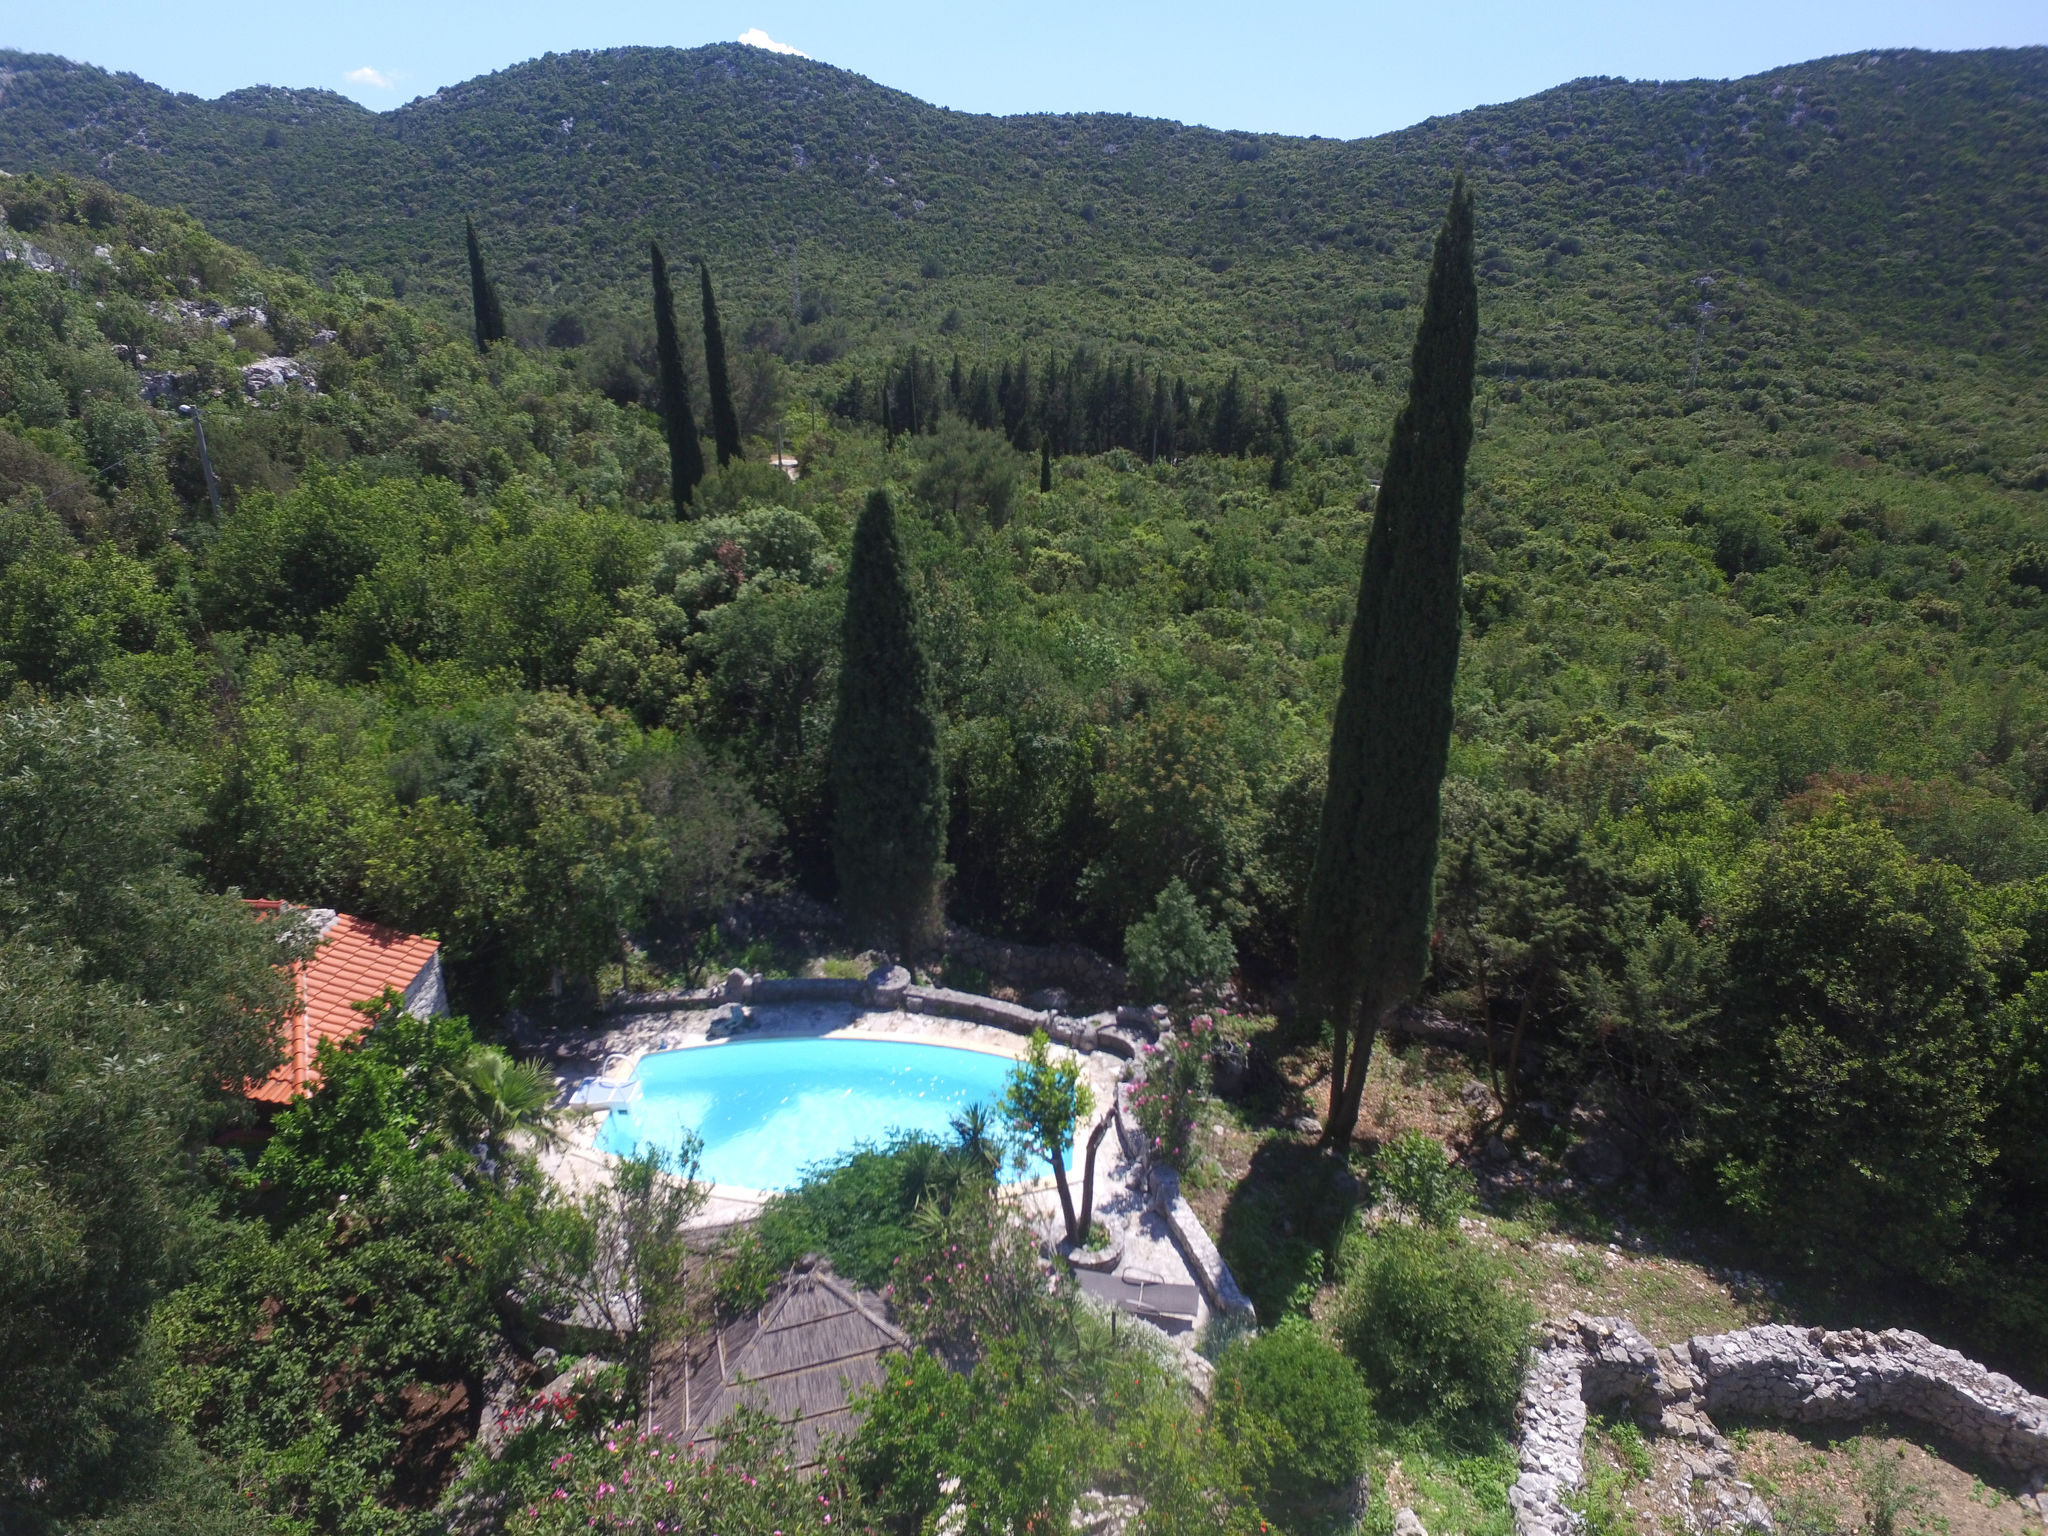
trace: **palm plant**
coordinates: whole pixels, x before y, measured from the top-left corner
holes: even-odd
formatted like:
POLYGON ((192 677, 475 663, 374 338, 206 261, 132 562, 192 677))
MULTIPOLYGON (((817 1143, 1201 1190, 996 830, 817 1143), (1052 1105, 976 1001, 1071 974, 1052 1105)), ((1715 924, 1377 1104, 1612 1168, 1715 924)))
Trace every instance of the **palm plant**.
POLYGON ((969 1105, 961 1114, 952 1118, 950 1124, 956 1139, 954 1156, 969 1168, 992 1180, 1000 1170, 1004 1155, 1000 1131, 986 1105, 978 1102, 969 1105))
POLYGON ((499 1159, 509 1138, 517 1131, 527 1131, 544 1142, 553 1140, 552 1107, 556 1087, 550 1075, 539 1064, 517 1060, 497 1046, 480 1044, 472 1048, 456 1073, 453 1086, 475 1134, 492 1162, 499 1159))

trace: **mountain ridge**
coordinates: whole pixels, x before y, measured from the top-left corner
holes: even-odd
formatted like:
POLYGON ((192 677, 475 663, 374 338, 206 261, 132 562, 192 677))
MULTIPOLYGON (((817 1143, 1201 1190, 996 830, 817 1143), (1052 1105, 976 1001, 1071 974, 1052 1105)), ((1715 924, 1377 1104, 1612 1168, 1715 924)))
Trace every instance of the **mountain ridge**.
MULTIPOLYGON (((447 222, 473 210, 514 305, 610 304, 644 239, 657 234, 713 256, 757 309, 787 290, 788 245, 808 247, 820 278, 871 306, 886 279, 959 277, 1095 284, 1151 259, 1228 271, 1298 261, 1373 292, 1400 281, 1456 167, 1478 181, 1497 282, 1569 245, 1644 246, 1660 267, 1758 277, 1821 305, 1877 307, 1928 340, 1981 352, 2038 353, 2043 229, 2048 217, 2048 49, 1864 53, 1785 66, 1737 81, 1633 82, 1594 78, 1360 140, 1293 138, 1106 113, 985 116, 940 108, 833 66, 723 43, 693 50, 634 48, 547 55, 377 113, 329 92, 254 86, 206 102, 67 60, 0 51, 0 165, 96 175, 135 195, 188 208, 219 235, 268 257, 331 272, 347 265, 452 307, 465 281, 447 222)), ((1286 317, 1242 294, 1223 305, 1254 336, 1286 317)))

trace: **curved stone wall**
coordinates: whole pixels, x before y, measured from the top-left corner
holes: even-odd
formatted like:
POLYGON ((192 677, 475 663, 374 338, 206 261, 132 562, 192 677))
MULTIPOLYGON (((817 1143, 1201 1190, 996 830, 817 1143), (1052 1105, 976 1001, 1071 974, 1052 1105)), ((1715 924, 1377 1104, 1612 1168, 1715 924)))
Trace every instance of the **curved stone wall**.
POLYGON ((1565 1497, 1583 1483, 1582 1445, 1589 1408, 1624 1402, 1642 1425, 1683 1441, 1686 1466, 1708 1495, 1707 1528, 1772 1528, 1767 1510, 1735 1477, 1734 1457, 1712 1421, 1715 1413, 1769 1416, 1804 1423, 1851 1421, 1883 1413, 1910 1418, 1936 1428, 1961 1447, 2025 1474, 2048 1471, 2048 1400, 2028 1393, 2010 1379, 1908 1330, 1833 1332, 1772 1324, 1688 1341, 1659 1350, 1625 1319, 1576 1315, 1548 1325, 1527 1377, 1520 1405, 1519 1477, 1510 1492, 1518 1536, 1570 1536, 1579 1524, 1565 1497))

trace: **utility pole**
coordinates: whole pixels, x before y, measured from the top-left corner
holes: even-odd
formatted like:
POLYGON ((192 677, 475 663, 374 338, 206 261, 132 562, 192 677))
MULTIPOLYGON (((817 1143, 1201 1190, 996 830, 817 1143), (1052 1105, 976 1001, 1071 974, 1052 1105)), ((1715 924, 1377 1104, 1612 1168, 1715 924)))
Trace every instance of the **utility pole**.
POLYGON ((188 403, 178 406, 179 414, 190 420, 195 429, 196 439, 199 456, 212 513, 217 522, 220 514, 220 507, 216 477, 212 468, 202 418, 194 406, 188 403))
POLYGON ((1695 310, 1698 322, 1688 382, 1688 392, 1696 387, 1705 331, 1709 320, 1716 311, 1716 306, 1706 296, 1712 289, 1715 280, 1710 276, 1702 276, 1694 281, 1703 298, 1695 310))

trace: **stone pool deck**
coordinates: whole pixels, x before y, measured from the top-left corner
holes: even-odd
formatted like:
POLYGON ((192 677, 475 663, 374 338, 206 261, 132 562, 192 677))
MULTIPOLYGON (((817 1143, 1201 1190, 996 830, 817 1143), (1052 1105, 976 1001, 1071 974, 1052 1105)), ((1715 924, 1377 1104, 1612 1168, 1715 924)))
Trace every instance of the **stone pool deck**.
MULTIPOLYGON (((1018 1060, 1028 1054, 1029 1039, 1009 1030, 921 1012, 879 1011, 852 1004, 791 1002, 749 1007, 745 1025, 735 1029, 728 1005, 631 1014, 607 1030, 555 1043, 540 1054, 554 1069, 563 1104, 580 1087, 598 1078, 625 1079, 651 1052, 699 1048, 723 1042, 817 1038, 884 1040, 974 1050, 1018 1060)), ((1113 1273, 1136 1267, 1169 1284, 1196 1284, 1201 1300, 1191 1326, 1171 1330, 1189 1345, 1211 1319, 1215 1274, 1197 1275, 1172 1231, 1173 1200, 1156 1198, 1134 1147, 1113 1128, 1100 1145, 1095 1176, 1094 1217, 1122 1241, 1123 1253, 1113 1273)), ((608 1179, 612 1158, 594 1146, 608 1110, 571 1111, 560 1143, 542 1153, 542 1165, 560 1184, 579 1189, 608 1179)), ((1006 1194, 1049 1243, 1063 1237, 1063 1218, 1054 1181, 1047 1177, 1006 1186, 1006 1194)), ((1125 1061, 1105 1051, 1081 1053, 1056 1043, 1055 1053, 1079 1061, 1095 1101, 1097 1119, 1112 1112, 1125 1061)), ((756 1190, 714 1185, 696 1223, 707 1228, 753 1219, 768 1196, 756 1190)), ((1081 1168, 1070 1169, 1070 1185, 1078 1209, 1081 1168)), ((1085 1128, 1077 1151, 1085 1157, 1085 1128)))

